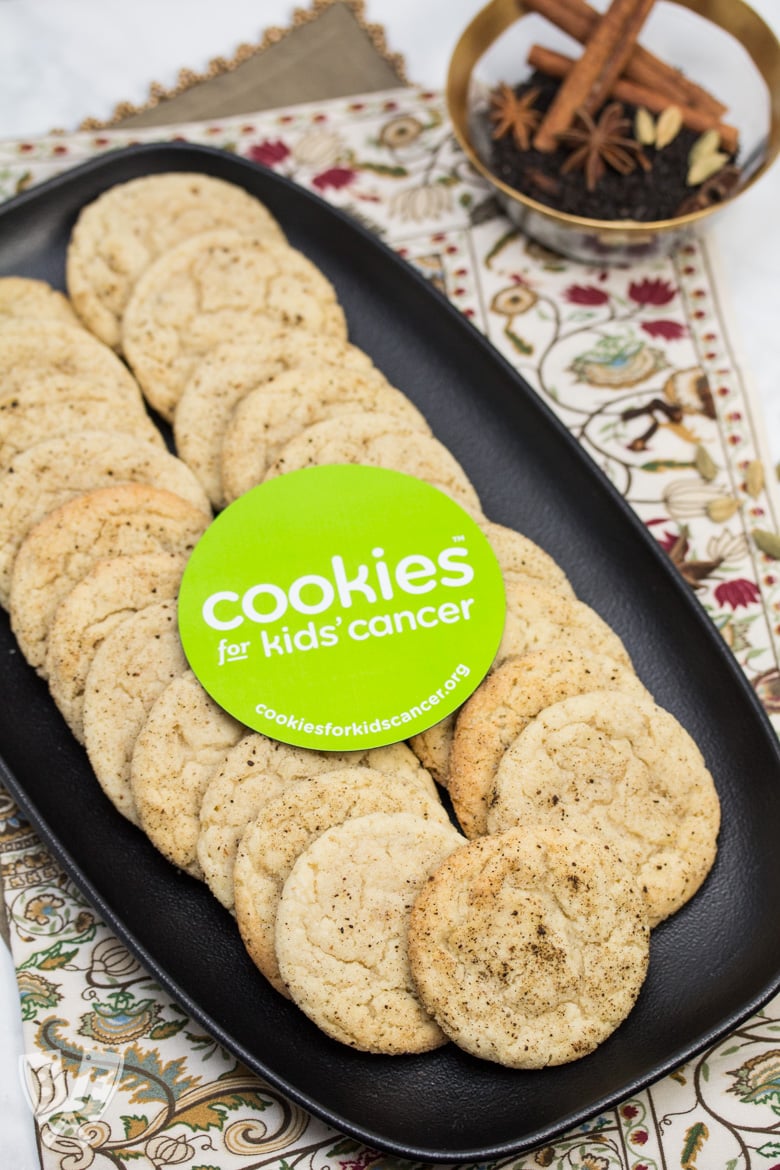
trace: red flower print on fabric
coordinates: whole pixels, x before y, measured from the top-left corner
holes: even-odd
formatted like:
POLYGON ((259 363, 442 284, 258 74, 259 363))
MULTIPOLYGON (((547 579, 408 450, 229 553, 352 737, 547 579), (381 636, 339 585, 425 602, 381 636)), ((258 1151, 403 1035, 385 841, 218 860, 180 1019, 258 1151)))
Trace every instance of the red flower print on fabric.
POLYGON ((669 320, 657 320, 659 321, 645 322, 641 323, 641 329, 653 338, 660 338, 668 341, 673 340, 677 340, 685 337, 687 332, 685 326, 675 321, 669 320))
POLYGON ((587 306, 598 306, 608 303, 609 297, 603 290, 593 286, 573 285, 565 290, 564 296, 568 303, 587 306))
POLYGON ((754 604, 760 599, 760 592, 758 586, 750 580, 744 579, 737 579, 720 583, 714 591, 715 600, 721 605, 728 605, 734 610, 754 604))
POLYGON ((676 296, 676 289, 667 281, 661 278, 643 278, 642 280, 630 282, 628 291, 630 298, 635 302, 642 305, 666 305, 676 296))
MULTIPOLYGON (((667 530, 663 532, 655 534, 655 538, 660 545, 668 552, 677 544, 680 539, 679 535, 672 531, 667 530)), ((645 523, 647 528, 652 528, 656 526, 669 523, 668 518, 662 517, 648 520, 645 523)), ((687 540, 684 547, 684 551, 687 552, 687 540)))
POLYGON ((356 172, 350 168, 338 167, 333 167, 315 176, 312 180, 312 185, 319 190, 323 191, 329 188, 338 189, 344 188, 352 183, 356 176, 356 172))
POLYGON ((277 139, 276 141, 266 140, 251 147, 249 153, 249 158, 253 161, 271 168, 283 161, 290 155, 290 151, 283 141, 277 139))

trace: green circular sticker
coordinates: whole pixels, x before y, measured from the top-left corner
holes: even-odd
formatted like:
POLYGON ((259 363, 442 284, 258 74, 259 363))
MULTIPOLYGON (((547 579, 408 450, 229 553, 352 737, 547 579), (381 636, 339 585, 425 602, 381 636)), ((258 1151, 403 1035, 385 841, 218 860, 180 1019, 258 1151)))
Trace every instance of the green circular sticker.
POLYGON ((179 598, 179 627, 185 653, 198 679, 217 703, 244 724, 287 743, 319 750, 361 749, 403 740, 430 727, 460 706, 481 681, 493 661, 503 632, 505 603, 501 570, 485 537, 471 517, 442 491, 403 473, 356 465, 329 465, 289 473, 256 487, 225 509, 204 534, 186 565, 179 598))

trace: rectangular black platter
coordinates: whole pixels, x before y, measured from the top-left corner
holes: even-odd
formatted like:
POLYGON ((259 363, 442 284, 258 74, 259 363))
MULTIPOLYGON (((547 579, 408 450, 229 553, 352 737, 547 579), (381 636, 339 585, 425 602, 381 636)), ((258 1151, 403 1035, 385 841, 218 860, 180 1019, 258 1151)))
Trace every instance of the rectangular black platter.
POLYGON ((471 476, 489 518, 517 527, 546 547, 564 565, 579 595, 598 610, 623 637, 643 681, 695 736, 714 774, 724 810, 718 862, 698 897, 653 934, 650 973, 634 1012, 612 1038, 589 1057, 564 1067, 523 1073, 473 1059, 451 1045, 425 1056, 390 1058, 365 1055, 330 1041, 265 983, 245 954, 232 920, 200 884, 175 871, 101 796, 83 753, 62 723, 43 684, 20 658, 5 620, 2 625, 2 706, 0 736, 8 785, 60 860, 105 919, 178 1001, 230 1050, 292 1098, 343 1131, 400 1156, 431 1161, 480 1161, 526 1150, 632 1094, 732 1029, 777 990, 780 970, 780 943, 774 915, 780 896, 780 758, 776 737, 735 661, 701 608, 634 515, 539 398, 482 337, 422 278, 373 236, 308 192, 234 155, 183 144, 164 144, 110 153, 13 200, 0 214, 0 272, 42 277, 63 288, 65 246, 79 208, 113 183, 164 170, 200 170, 242 185, 266 202, 291 238, 333 281, 346 311, 352 338, 420 407, 471 476))

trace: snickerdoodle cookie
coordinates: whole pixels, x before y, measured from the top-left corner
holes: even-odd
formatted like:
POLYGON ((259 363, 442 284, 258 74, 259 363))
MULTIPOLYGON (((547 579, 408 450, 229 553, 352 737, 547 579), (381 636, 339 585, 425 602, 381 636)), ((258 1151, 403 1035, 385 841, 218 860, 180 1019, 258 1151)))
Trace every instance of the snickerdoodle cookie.
POLYGON ((198 817, 202 797, 212 775, 229 747, 237 742, 246 729, 213 701, 190 670, 168 684, 155 701, 135 743, 130 767, 130 784, 140 825, 155 846, 175 865, 199 879, 203 876, 197 857, 198 817))
POLYGON ((378 813, 352 818, 318 836, 299 857, 285 883, 277 912, 275 942, 280 974, 292 998, 313 1021, 331 1037, 362 1051, 392 1054, 424 1052, 441 1045, 446 1038, 420 1002, 410 972, 407 945, 408 918, 415 898, 429 876, 464 839, 453 827, 407 813, 378 813))
POLYGON ((223 342, 210 351, 196 364, 192 376, 186 384, 175 409, 173 427, 177 452, 199 478, 215 508, 227 504, 222 482, 221 464, 223 439, 233 412, 244 398, 270 383, 279 375, 306 362, 366 372, 374 369, 372 361, 364 351, 340 338, 311 332, 298 326, 277 325, 271 333, 251 340, 223 342))
POLYGON ((328 419, 310 426, 286 444, 266 475, 266 480, 300 469, 328 464, 359 464, 399 471, 425 481, 452 498, 474 517, 481 516, 481 506, 475 489, 464 470, 452 454, 442 443, 407 420, 391 414, 361 412, 328 419))
POLYGON ((72 233, 67 253, 66 279, 73 306, 89 330, 111 347, 120 348, 122 315, 137 280, 158 256, 187 238, 211 230, 227 228, 284 242, 282 230, 265 206, 241 187, 205 174, 170 172, 136 178, 112 187, 82 209, 72 233))
POLYGON ((120 432, 96 430, 84 430, 40 442, 16 456, 0 479, 0 603, 7 607, 15 555, 28 531, 47 514, 68 501, 86 492, 123 483, 143 483, 167 490, 184 498, 210 516, 210 504, 199 482, 183 461, 157 445, 120 432))
POLYGON ((505 751, 534 717, 547 707, 565 698, 590 691, 616 689, 645 696, 647 692, 631 668, 604 655, 585 654, 575 648, 555 646, 508 659, 486 678, 460 710, 456 723, 449 764, 448 790, 462 829, 470 838, 487 832, 487 811, 497 768, 505 751))
POLYGON ((61 713, 79 742, 83 742, 83 705, 86 680, 97 650, 114 629, 137 611, 160 602, 176 600, 184 567, 184 559, 171 554, 150 553, 109 558, 97 562, 66 596, 56 610, 47 640, 45 669, 50 691, 61 713))
POLYGON ((230 502, 263 481, 269 468, 281 454, 287 443, 316 423, 352 414, 358 410, 395 416, 427 435, 431 430, 421 413, 401 391, 393 387, 378 370, 359 371, 338 365, 308 362, 277 376, 242 399, 235 409, 226 429, 222 446, 221 468, 226 500, 230 502))
MULTIPOLYGON (((611 658, 627 667, 631 666, 627 651, 619 637, 599 614, 584 602, 533 577, 518 574, 505 580, 506 612, 503 636, 491 668, 495 670, 509 657, 523 655, 541 648, 570 649, 611 658)), ((410 745, 425 766, 444 787, 449 785, 450 757, 457 716, 456 712, 410 740, 410 745)))
POLYGON ((108 634, 97 649, 86 677, 82 710, 84 739, 89 759, 101 788, 118 810, 133 823, 139 824, 130 783, 131 760, 137 738, 156 699, 170 682, 187 671, 188 664, 179 638, 175 600, 150 604, 128 617, 108 634))
POLYGON ((0 329, 21 321, 33 322, 58 321, 64 324, 79 327, 80 323, 66 296, 43 280, 14 276, 0 277, 0 329))
POLYGON ((16 454, 37 443, 75 430, 100 429, 132 434, 163 447, 163 438, 146 411, 139 386, 127 369, 112 351, 80 327, 54 322, 32 322, 19 320, 0 330, 0 469, 6 468, 16 454))
POLYGON ((330 771, 308 781, 297 781, 277 797, 262 806, 255 821, 248 826, 239 844, 234 872, 236 919, 245 945, 256 965, 277 990, 288 994, 278 971, 275 946, 275 921, 283 886, 297 858, 312 841, 327 829, 350 818, 375 813, 407 812, 448 825, 449 819, 441 802, 423 790, 387 774, 363 767, 350 767, 330 771))
POLYGON ((210 516, 178 495, 148 485, 133 483, 98 489, 79 496, 51 512, 32 528, 20 546, 14 565, 10 597, 11 624, 24 657, 45 677, 46 643, 50 626, 59 604, 97 561, 115 556, 154 552, 187 557, 210 522, 210 516))
POLYGON ((656 705, 649 697, 612 690, 570 697, 541 711, 509 746, 498 767, 487 817, 488 832, 495 833, 517 825, 565 825, 609 843, 636 875, 647 899, 652 926, 682 907, 699 888, 715 860, 721 811, 713 780, 694 741, 672 714, 656 705))
POLYGON ((225 339, 243 340, 271 335, 280 324, 298 326, 307 330, 346 339, 347 333, 345 318, 331 283, 311 261, 288 245, 227 229, 199 234, 163 253, 140 277, 126 306, 122 328, 122 348, 148 402, 169 422, 173 419, 175 408, 200 359, 225 339))
POLYGON ((478 838, 449 856, 424 886, 411 912, 409 931, 409 963, 422 1002, 450 1038, 473 1055, 516 1068, 531 1069, 566 1063, 589 1053, 618 1027, 635 1003, 646 974, 649 954, 649 930, 644 900, 633 877, 611 846, 563 828, 525 826, 495 836, 478 838))
POLYGON ((312 779, 328 771, 345 767, 368 768, 391 776, 411 789, 418 789, 433 800, 437 799, 436 785, 406 744, 399 743, 377 748, 343 752, 317 751, 289 745, 252 731, 228 750, 205 791, 201 805, 198 844, 198 858, 209 887, 222 904, 232 910, 234 901, 233 874, 236 853, 241 836, 266 802, 275 798, 299 781, 312 779))

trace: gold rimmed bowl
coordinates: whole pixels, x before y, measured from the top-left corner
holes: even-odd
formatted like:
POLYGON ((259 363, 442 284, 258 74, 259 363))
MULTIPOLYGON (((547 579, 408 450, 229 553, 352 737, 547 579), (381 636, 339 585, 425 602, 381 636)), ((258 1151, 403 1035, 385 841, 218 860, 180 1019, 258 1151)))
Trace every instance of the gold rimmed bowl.
POLYGON ((516 86, 532 75, 526 60, 531 45, 537 43, 575 57, 582 48, 540 16, 529 11, 523 0, 491 0, 465 29, 454 50, 448 72, 447 101, 454 132, 472 165, 492 186, 508 215, 525 233, 547 247, 586 263, 624 263, 638 257, 667 254, 719 211, 730 206, 769 170, 780 149, 780 42, 764 20, 742 0, 658 0, 639 40, 644 46, 714 94, 729 109, 724 119, 739 129, 739 150, 736 162, 741 169, 740 183, 729 199, 673 218, 651 221, 592 219, 558 210, 508 185, 493 171, 491 131, 488 115, 490 95, 501 84, 516 86))

